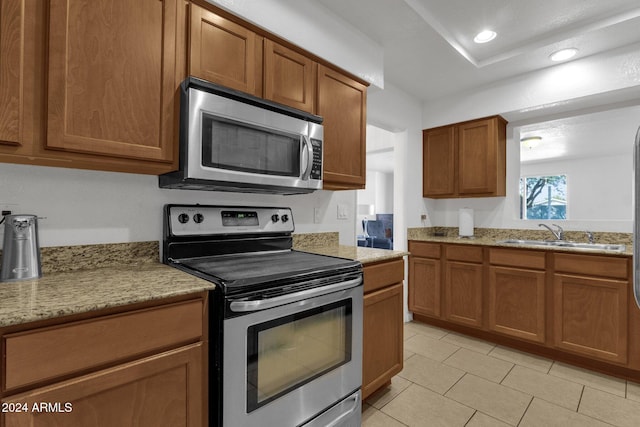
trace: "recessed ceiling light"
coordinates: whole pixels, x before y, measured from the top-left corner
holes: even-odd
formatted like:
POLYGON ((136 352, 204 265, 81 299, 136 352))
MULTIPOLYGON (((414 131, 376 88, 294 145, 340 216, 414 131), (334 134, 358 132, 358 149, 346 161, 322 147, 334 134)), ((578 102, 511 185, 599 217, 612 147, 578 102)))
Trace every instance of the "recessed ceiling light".
POLYGON ((579 49, 573 48, 566 48, 568 49, 563 49, 555 52, 550 55, 549 57, 552 61, 557 62, 566 60, 571 58, 577 54, 578 50, 579 49))
POLYGON ((489 30, 484 30, 476 35, 474 39, 475 44, 476 43, 486 43, 491 41, 496 38, 497 34, 496 32, 489 30))

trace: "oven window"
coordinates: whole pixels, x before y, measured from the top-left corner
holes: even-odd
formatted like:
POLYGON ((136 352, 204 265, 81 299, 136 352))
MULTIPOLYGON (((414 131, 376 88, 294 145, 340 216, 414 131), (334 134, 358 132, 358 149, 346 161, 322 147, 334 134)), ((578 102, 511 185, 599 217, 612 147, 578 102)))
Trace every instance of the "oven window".
POLYGON ((296 135, 281 133, 268 129, 250 126, 245 124, 204 114, 203 121, 202 161, 204 166, 223 169, 261 174, 296 177, 300 177, 300 135, 296 135))
POLYGON ((250 412, 275 399, 350 361, 352 340, 352 302, 350 298, 335 303, 273 320, 268 322, 248 327, 247 382, 247 410, 250 412))

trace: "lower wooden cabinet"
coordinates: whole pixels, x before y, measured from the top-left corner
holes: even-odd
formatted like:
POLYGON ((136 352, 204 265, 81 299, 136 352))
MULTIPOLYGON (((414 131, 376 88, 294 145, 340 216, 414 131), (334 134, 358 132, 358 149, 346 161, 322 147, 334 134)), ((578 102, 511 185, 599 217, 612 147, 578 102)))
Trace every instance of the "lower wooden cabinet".
POLYGON ((496 266, 491 266, 489 272, 489 330, 517 338, 540 343, 545 343, 546 312, 545 307, 546 303, 545 296, 545 272, 525 269, 496 266))
POLYGON ((627 298, 629 282, 602 278, 584 277, 560 274, 556 274, 554 278, 554 345, 559 348, 599 359, 621 363, 626 363, 628 338, 627 312, 628 306, 627 298))
POLYGON ((409 285, 408 305, 410 311, 423 315, 439 318, 441 315, 441 274, 440 245, 436 244, 419 242, 409 242, 409 251, 411 255, 409 258, 409 285))
POLYGON ((203 359, 202 342, 191 345, 133 362, 26 392, 2 400, 3 407, 27 409, 23 411, 9 411, 4 414, 4 426, 30 426, 34 427, 65 426, 168 426, 203 426, 203 401, 202 397, 203 383, 203 359))
POLYGON ((470 326, 481 327, 483 323, 483 252, 482 247, 447 245, 445 249, 444 308, 444 318, 449 321, 470 326))
POLYGON ((546 339, 547 294, 546 289, 546 257, 545 252, 519 249, 489 248, 489 264, 488 295, 489 311, 488 327, 490 331, 537 343, 545 343, 546 339))
POLYGON ((586 254, 557 251, 409 241, 409 307, 415 319, 567 362, 636 380, 640 380, 640 360, 636 338, 640 330, 640 311, 633 300, 631 256, 586 254))
POLYGON ((403 292, 404 260, 399 260, 379 263, 364 267, 365 292, 364 301, 363 337, 363 377, 362 394, 364 399, 380 388, 388 384, 393 377, 403 369, 403 327, 404 323, 403 292))
POLYGON ((91 314, 80 314, 77 320, 47 321, 34 327, 27 325, 0 330, 2 357, 0 401, 7 410, 0 413, 0 427, 43 426, 168 426, 204 426, 207 422, 207 310, 207 294, 195 294, 172 300, 164 300, 126 308, 91 314))

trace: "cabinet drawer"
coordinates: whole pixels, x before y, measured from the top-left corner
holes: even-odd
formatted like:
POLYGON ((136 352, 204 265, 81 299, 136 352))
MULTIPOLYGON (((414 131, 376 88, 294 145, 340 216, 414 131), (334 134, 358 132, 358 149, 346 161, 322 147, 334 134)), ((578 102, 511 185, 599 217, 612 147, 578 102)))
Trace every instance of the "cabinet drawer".
POLYGON ((2 387, 6 390, 97 367, 165 348, 199 340, 203 332, 203 302, 199 300, 104 317, 7 335, 4 338, 5 362, 5 382, 2 387))
POLYGON ((596 276, 623 279, 627 279, 629 274, 629 265, 628 258, 587 255, 565 254, 557 253, 554 255, 555 263, 555 270, 558 272, 572 273, 589 276, 596 276))
POLYGON ((446 259, 449 260, 464 261, 468 262, 481 263, 483 262, 483 248, 479 246, 459 245, 448 245, 445 247, 446 259))
POLYGON ((541 270, 545 269, 545 253, 543 252, 526 250, 502 249, 497 249, 491 248, 489 257, 491 265, 501 265, 513 267, 517 267, 537 269, 541 270))
POLYGON ((399 259, 397 260, 368 265, 364 267, 364 294, 384 287, 402 282, 404 278, 404 259, 399 259))
POLYGON ((439 259, 441 255, 441 245, 436 243, 428 243, 424 242, 410 241, 409 244, 409 251, 412 256, 422 257, 429 258, 434 258, 439 259))

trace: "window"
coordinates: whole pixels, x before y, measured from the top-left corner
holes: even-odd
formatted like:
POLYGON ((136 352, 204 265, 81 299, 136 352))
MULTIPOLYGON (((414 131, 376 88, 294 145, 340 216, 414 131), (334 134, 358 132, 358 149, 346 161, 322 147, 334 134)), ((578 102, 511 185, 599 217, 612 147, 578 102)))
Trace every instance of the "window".
POLYGON ((521 203, 520 216, 521 219, 533 219, 537 220, 544 219, 567 219, 567 179, 566 175, 552 175, 548 176, 535 176, 521 177, 520 182, 520 199, 521 203))

